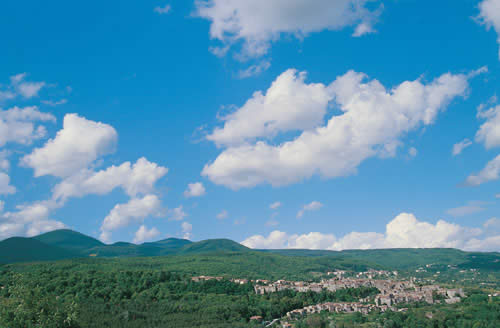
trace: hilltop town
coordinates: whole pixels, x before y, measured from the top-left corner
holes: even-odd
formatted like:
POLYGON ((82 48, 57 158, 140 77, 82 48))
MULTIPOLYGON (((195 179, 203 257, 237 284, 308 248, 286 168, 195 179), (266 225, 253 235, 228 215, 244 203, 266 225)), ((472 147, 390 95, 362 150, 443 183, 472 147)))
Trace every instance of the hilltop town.
MULTIPOLYGON (((339 313, 349 313, 358 312, 362 314, 367 314, 373 311, 385 312, 389 310, 396 312, 403 312, 407 309, 403 307, 396 307, 397 304, 406 304, 416 302, 424 302, 430 304, 436 304, 440 303, 453 304, 458 302, 466 296, 461 288, 451 289, 444 288, 437 285, 422 285, 416 282, 416 278, 404 279, 398 279, 398 271, 370 270, 365 272, 351 273, 341 270, 327 272, 327 278, 316 282, 296 281, 278 280, 273 282, 261 279, 253 280, 238 278, 229 279, 234 283, 239 284, 253 283, 255 294, 261 295, 288 290, 292 290, 300 293, 311 292, 319 293, 323 291, 334 292, 342 289, 368 287, 377 289, 379 293, 370 297, 362 298, 357 302, 329 302, 311 305, 290 311, 286 314, 286 318, 290 320, 303 317, 309 314, 318 313, 323 311, 339 313)), ((191 279, 195 282, 214 280, 220 281, 224 279, 220 276, 196 276, 191 279)), ((287 322, 283 322, 283 327, 290 327, 287 322)), ((260 317, 253 317, 254 320, 260 320, 260 317)))

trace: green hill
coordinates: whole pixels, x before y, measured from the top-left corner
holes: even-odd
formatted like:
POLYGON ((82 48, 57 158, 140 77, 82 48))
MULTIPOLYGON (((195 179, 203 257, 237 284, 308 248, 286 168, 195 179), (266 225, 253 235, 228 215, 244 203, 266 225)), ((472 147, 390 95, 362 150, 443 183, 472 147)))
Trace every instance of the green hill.
POLYGON ((192 243, 182 248, 179 252, 179 254, 191 254, 210 253, 233 252, 249 252, 250 249, 238 243, 228 239, 211 239, 198 242, 192 243))
POLYGON ((54 246, 43 243, 35 239, 19 237, 14 237, 7 239, 0 242, 0 263, 28 262, 35 261, 49 261, 73 258, 79 256, 76 253, 54 246))
POLYGON ((82 253, 91 248, 99 246, 104 246, 105 244, 94 238, 85 235, 78 232, 67 229, 62 229, 45 233, 40 235, 32 238, 44 243, 48 245, 56 246, 65 249, 82 253))
POLYGON ((184 255, 188 256, 207 255, 225 255, 226 253, 251 254, 262 257, 273 254, 288 257, 316 258, 315 263, 325 265, 334 261, 337 265, 348 264, 376 264, 378 268, 389 268, 397 270, 408 270, 429 264, 444 265, 452 265, 462 268, 478 268, 490 271, 500 271, 500 253, 472 253, 454 249, 397 249, 351 250, 340 251, 292 249, 272 250, 252 250, 238 243, 228 239, 215 239, 193 242, 184 239, 170 238, 154 242, 149 242, 138 245, 126 242, 119 242, 109 245, 103 243, 96 239, 71 230, 64 229, 50 232, 31 238, 11 238, 0 242, 0 263, 24 262, 35 261, 55 260, 80 257, 96 257, 100 258, 109 257, 151 257, 171 255, 184 255))
POLYGON ((429 264, 446 265, 455 265, 462 268, 475 268, 487 270, 500 270, 500 253, 495 252, 487 253, 470 253, 456 249, 444 248, 407 248, 403 249, 384 249, 362 250, 349 250, 339 251, 317 250, 286 249, 270 250, 260 250, 263 252, 273 253, 288 256, 317 257, 336 258, 340 258, 376 263, 382 267, 403 270, 412 269, 429 264))
POLYGON ((139 245, 125 242, 119 242, 109 245, 102 245, 85 250, 85 254, 97 257, 132 257, 155 256, 167 255, 176 253, 187 245, 192 244, 192 242, 184 239, 171 238, 160 241, 144 243, 139 245))

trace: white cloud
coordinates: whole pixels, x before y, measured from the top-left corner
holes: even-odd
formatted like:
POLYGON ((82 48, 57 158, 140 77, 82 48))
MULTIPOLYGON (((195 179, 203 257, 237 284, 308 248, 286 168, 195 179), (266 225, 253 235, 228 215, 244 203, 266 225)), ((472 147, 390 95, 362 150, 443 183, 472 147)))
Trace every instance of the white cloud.
POLYGON ((273 210, 275 210, 282 206, 282 203, 278 201, 275 202, 269 205, 269 208, 273 210))
POLYGON ((304 205, 302 209, 298 212, 296 216, 297 218, 301 218, 307 210, 308 211, 316 211, 322 208, 323 206, 323 204, 317 201, 312 201, 311 203, 304 205))
POLYGON ((147 195, 141 198, 133 198, 124 204, 117 204, 104 219, 101 228, 101 235, 100 237, 103 241, 110 242, 111 232, 117 229, 128 226, 132 223, 139 222, 143 222, 146 217, 151 216, 155 216, 157 217, 163 215, 163 210, 159 198, 155 195, 147 195))
POLYGON ((496 232, 500 232, 500 219, 493 217, 486 221, 483 225, 486 229, 496 232))
POLYGON ((287 248, 287 244, 289 237, 287 233, 275 230, 268 235, 268 238, 261 235, 255 235, 248 238, 241 242, 241 244, 250 248, 261 249, 274 249, 287 248))
POLYGON ((111 166, 103 170, 95 172, 88 170, 83 170, 76 174, 65 179, 53 188, 53 199, 64 201, 71 197, 81 197, 90 194, 102 195, 107 194, 117 187, 121 187, 129 196, 134 197, 139 194, 146 194, 151 193, 154 189, 154 184, 168 172, 168 169, 157 164, 149 161, 146 158, 142 157, 133 164, 130 162, 125 162, 118 166, 111 166))
POLYGON ((35 169, 35 176, 51 175, 59 177, 67 177, 87 167, 99 157, 113 152, 117 139, 117 134, 114 128, 109 125, 102 123, 88 120, 75 114, 66 114, 64 118, 63 129, 58 132, 55 138, 50 140, 41 148, 37 148, 30 154, 23 157, 21 163, 25 166, 35 169))
POLYGON ((58 221, 52 220, 39 220, 41 221, 36 221, 31 223, 28 227, 26 234, 29 237, 35 236, 43 233, 55 230, 67 228, 67 226, 63 223, 58 221))
POLYGON ((21 205, 16 206, 16 211, 10 212, 3 212, 3 201, 0 207, 0 238, 5 238, 15 236, 32 236, 57 229, 61 229, 67 226, 63 223, 49 218, 50 211, 58 207, 55 203, 48 201, 42 201, 29 204, 21 205))
POLYGON ((271 65, 269 61, 265 60, 257 64, 249 66, 249 67, 245 69, 238 72, 238 77, 241 79, 257 76, 264 72, 264 71, 268 70, 271 65))
POLYGON ((17 96, 16 95, 14 92, 7 90, 4 91, 0 90, 0 102, 3 102, 8 100, 13 99, 17 96))
POLYGON ((414 147, 410 147, 408 151, 408 155, 411 157, 416 157, 418 153, 418 150, 414 147))
POLYGON ((183 236, 184 239, 190 239, 192 236, 192 224, 191 224, 187 222, 184 222, 181 224, 183 236))
POLYGON ((480 110, 477 117, 487 119, 480 127, 476 134, 475 138, 476 142, 482 142, 487 149, 500 146, 500 105, 496 105, 498 106, 493 107, 488 110, 480 110))
POLYGON ((290 131, 309 130, 319 126, 322 122, 328 108, 328 104, 333 98, 324 84, 305 84, 306 72, 299 73, 295 70, 288 70, 277 77, 265 94, 260 91, 254 93, 251 99, 233 113, 222 118, 226 122, 222 128, 217 128, 206 138, 220 145, 239 145, 260 137, 272 138, 279 133, 290 131))
POLYGON ((463 150, 473 144, 472 143, 468 138, 465 139, 458 143, 454 144, 452 151, 452 155, 455 156, 456 156, 462 153, 463 150))
MULTIPOLYGON (((479 17, 480 21, 486 25, 488 29, 492 27, 494 28, 497 34, 497 41, 500 46, 500 0, 483 0, 479 5, 480 12, 479 17)), ((499 60, 500 58, 500 49, 499 51, 499 60)))
POLYGON ((8 159, 9 154, 10 153, 5 150, 1 150, 3 151, 0 151, 0 170, 8 171, 10 167, 10 163, 8 159))
POLYGON ((145 225, 141 225, 139 229, 136 232, 134 237, 133 242, 137 244, 152 240, 160 235, 160 233, 157 228, 154 227, 148 230, 148 229, 145 225))
POLYGON ((500 155, 499 155, 487 163, 486 165, 479 173, 468 176, 465 183, 469 186, 478 186, 484 183, 499 179, 500 169, 500 155))
POLYGON ((162 15, 162 14, 166 14, 170 12, 171 12, 171 5, 168 4, 162 7, 158 6, 154 8, 154 11, 159 14, 162 15))
POLYGON ((13 194, 16 192, 16 188, 14 186, 10 185, 10 176, 3 172, 0 172, 0 195, 4 195, 13 194))
POLYGON ((251 1, 243 0, 196 0, 197 15, 211 21, 210 32, 211 38, 219 40, 227 46, 243 40, 243 56, 258 57, 267 53, 271 43, 286 34, 302 38, 311 33, 327 30, 340 30, 346 27, 355 26, 354 36, 359 36, 374 31, 373 26, 381 10, 371 11, 365 7, 369 0, 318 0, 314 1, 306 0, 255 0, 251 1))
POLYGON ((14 107, 7 110, 0 110, 0 147, 7 143, 12 142, 27 145, 31 144, 33 141, 44 137, 46 133, 46 128, 42 125, 36 125, 35 122, 55 122, 55 118, 52 114, 40 112, 36 106, 22 108, 14 107))
POLYGON ((11 77, 11 86, 15 91, 15 92, 25 98, 31 98, 37 96, 39 92, 46 84, 45 82, 33 82, 25 81, 26 73, 22 73, 11 77))
POLYGON ((187 189, 184 193, 184 196, 187 198, 194 197, 198 197, 202 196, 206 194, 206 192, 205 188, 201 182, 195 182, 197 183, 192 183, 188 184, 188 188, 187 189))
POLYGON ((440 111, 444 110, 454 98, 467 95, 469 78, 483 72, 485 68, 468 74, 444 74, 429 83, 425 83, 420 79, 413 81, 406 81, 388 91, 378 80, 365 81, 367 75, 351 71, 339 77, 329 85, 304 83, 304 74, 290 70, 281 75, 266 94, 257 93, 240 109, 227 117, 224 128, 217 128, 208 138, 220 145, 229 146, 215 160, 204 167, 202 174, 215 183, 234 189, 246 188, 265 183, 277 186, 295 183, 317 174, 327 178, 345 176, 355 173, 359 164, 368 158, 394 156, 402 137, 422 126, 432 124, 440 111), (262 140, 249 143, 258 137, 270 138, 278 133, 293 130, 304 130, 296 139, 274 145, 262 140), (262 104, 267 104, 269 91, 283 85, 283 79, 297 91, 292 93, 289 88, 284 88, 285 92, 278 92, 276 100, 266 111, 264 119, 255 119, 262 110, 262 104), (324 118, 329 102, 333 99, 341 114, 332 116, 324 126, 317 126, 324 118), (301 106, 279 107, 290 99, 294 99, 297 94, 305 95, 298 102, 301 106), (247 126, 239 127, 242 122, 247 122, 247 126))
POLYGON ((222 210, 221 212, 216 215, 217 219, 222 220, 227 218, 228 217, 228 213, 227 210, 222 210))
POLYGON ((446 213, 452 216, 456 217, 460 217, 478 213, 485 210, 485 209, 482 202, 468 202, 468 204, 463 206, 458 207, 447 210, 446 213))
POLYGON ((340 238, 333 235, 316 232, 300 235, 277 231, 271 232, 267 237, 259 235, 251 236, 241 243, 249 248, 296 248, 337 250, 350 249, 402 248, 426 248, 447 247, 469 250, 500 250, 500 235, 494 236, 486 236, 484 230, 477 228, 470 228, 440 220, 434 224, 418 220, 413 214, 401 213, 387 224, 385 233, 369 232, 352 232, 340 238))
POLYGON ((172 220, 177 221, 181 221, 188 215, 184 212, 182 204, 180 206, 169 211, 169 219, 172 220))

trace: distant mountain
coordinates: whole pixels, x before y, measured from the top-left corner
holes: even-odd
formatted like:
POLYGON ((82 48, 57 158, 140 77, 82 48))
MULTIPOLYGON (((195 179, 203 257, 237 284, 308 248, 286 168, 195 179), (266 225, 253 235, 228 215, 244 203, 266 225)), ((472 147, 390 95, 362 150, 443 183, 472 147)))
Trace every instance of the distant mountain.
POLYGON ((346 250, 340 251, 318 250, 287 249, 265 250, 261 250, 262 252, 273 253, 288 256, 317 257, 339 258, 351 260, 355 260, 361 263, 366 262, 376 263, 384 267, 400 270, 404 270, 429 264, 446 265, 454 265, 461 268, 480 268, 486 270, 500 270, 500 254, 497 252, 485 253, 487 252, 467 252, 456 249, 446 248, 404 248, 400 249, 382 249, 360 250, 346 250))
POLYGON ((72 258, 77 257, 78 254, 69 250, 46 244, 33 238, 13 237, 8 239, 7 239, 0 242, 0 263, 4 264, 18 262, 48 261, 72 258))
POLYGON ((90 256, 101 257, 129 257, 152 256, 159 256, 173 254, 177 252, 187 245, 192 244, 189 240, 173 238, 169 238, 161 241, 144 243, 139 245, 125 242, 119 242, 109 245, 104 245, 91 248, 86 250, 85 253, 90 256))
POLYGON ((45 233, 40 235, 32 238, 47 244, 54 246, 81 253, 85 253, 85 251, 91 248, 99 246, 105 246, 105 244, 98 240, 75 231, 67 229, 62 229, 45 233))
POLYGON ((18 262, 47 261, 83 257, 147 257, 171 255, 223 255, 227 253, 238 253, 245 256, 256 257, 264 261, 267 257, 264 253, 271 253, 278 254, 282 257, 290 256, 295 257, 315 257, 319 263, 330 263, 333 259, 337 266, 344 264, 361 268, 370 263, 381 268, 391 268, 397 270, 406 270, 429 264, 444 265, 451 265, 466 269, 473 268, 496 271, 500 271, 500 253, 474 253, 453 249, 389 249, 333 251, 323 250, 282 249, 274 250, 253 250, 229 239, 214 239, 194 242, 184 239, 170 238, 154 242, 149 242, 138 245, 126 242, 119 242, 109 245, 103 243, 96 239, 71 230, 64 229, 50 232, 31 238, 14 237, 0 242, 0 264, 18 262))
POLYGON ((204 253, 227 252, 246 252, 250 251, 250 249, 238 243, 228 239, 211 239, 198 242, 192 243, 182 248, 179 252, 179 254, 195 254, 204 253))

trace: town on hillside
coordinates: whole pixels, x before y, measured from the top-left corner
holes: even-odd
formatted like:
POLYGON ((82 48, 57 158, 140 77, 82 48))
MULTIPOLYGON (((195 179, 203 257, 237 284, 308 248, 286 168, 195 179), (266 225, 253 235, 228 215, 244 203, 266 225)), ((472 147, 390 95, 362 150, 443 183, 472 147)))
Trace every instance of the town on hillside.
MULTIPOLYGON (((252 280, 241 278, 233 278, 229 280, 236 284, 243 284, 252 283, 256 294, 262 295, 287 290, 291 290, 302 293, 311 292, 319 293, 323 291, 335 292, 342 289, 367 287, 368 288, 376 288, 380 293, 364 298, 360 298, 358 302, 326 302, 292 310, 286 313, 286 317, 281 320, 282 327, 294 327, 291 323, 294 319, 298 319, 310 314, 319 313, 323 311, 339 313, 351 313, 358 312, 362 314, 367 314, 373 311, 385 312, 389 310, 396 312, 403 312, 408 309, 401 307, 396 307, 397 304, 405 304, 417 302, 424 302, 430 304, 437 304, 441 303, 452 304, 460 302, 465 296, 462 288, 447 289, 435 284, 425 285, 416 282, 416 278, 404 279, 398 279, 398 271, 375 270, 371 269, 365 272, 352 273, 342 270, 327 271, 326 278, 316 282, 278 280, 273 282, 261 279, 252 280)), ((215 280, 220 281, 226 278, 219 276, 202 276, 192 277, 192 281, 197 282, 215 280)), ((251 320, 262 321, 261 316, 253 316, 251 320)), ((268 323, 275 323, 278 318, 268 323)))

